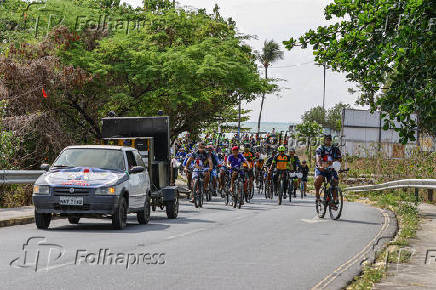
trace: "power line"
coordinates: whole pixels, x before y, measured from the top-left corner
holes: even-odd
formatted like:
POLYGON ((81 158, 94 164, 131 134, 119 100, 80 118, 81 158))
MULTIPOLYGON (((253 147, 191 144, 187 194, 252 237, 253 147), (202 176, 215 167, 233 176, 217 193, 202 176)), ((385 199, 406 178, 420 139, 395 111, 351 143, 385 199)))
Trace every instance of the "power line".
POLYGON ((299 64, 290 65, 286 66, 278 66, 276 67, 272 66, 268 67, 271 69, 272 68, 283 68, 296 67, 309 64, 312 64, 314 61, 313 60, 311 61, 299 64))

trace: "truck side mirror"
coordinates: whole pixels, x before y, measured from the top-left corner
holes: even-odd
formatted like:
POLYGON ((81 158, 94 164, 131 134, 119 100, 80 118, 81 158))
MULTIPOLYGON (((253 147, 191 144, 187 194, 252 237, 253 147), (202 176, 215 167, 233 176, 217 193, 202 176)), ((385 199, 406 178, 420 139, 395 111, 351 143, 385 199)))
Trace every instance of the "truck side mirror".
POLYGON ((136 166, 132 167, 130 170, 129 168, 129 173, 133 174, 138 173, 144 172, 145 170, 145 168, 141 166, 136 166))
POLYGON ((48 164, 42 164, 40 167, 41 170, 48 171, 50 167, 50 165, 48 164))

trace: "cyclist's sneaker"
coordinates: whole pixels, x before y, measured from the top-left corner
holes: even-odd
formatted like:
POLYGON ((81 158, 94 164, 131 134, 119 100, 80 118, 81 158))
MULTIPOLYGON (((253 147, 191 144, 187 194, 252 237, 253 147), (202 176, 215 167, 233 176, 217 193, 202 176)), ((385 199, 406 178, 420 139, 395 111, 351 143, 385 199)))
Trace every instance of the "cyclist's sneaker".
POLYGON ((287 195, 285 193, 283 197, 285 200, 287 197, 287 195))

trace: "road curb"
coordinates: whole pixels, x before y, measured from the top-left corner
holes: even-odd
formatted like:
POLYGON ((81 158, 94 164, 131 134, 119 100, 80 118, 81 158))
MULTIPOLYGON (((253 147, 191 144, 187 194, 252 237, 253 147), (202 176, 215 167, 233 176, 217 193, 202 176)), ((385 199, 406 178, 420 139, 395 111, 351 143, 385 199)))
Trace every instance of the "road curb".
POLYGON ((0 220, 0 227, 5 227, 17 225, 22 225, 34 223, 35 219, 34 220, 34 216, 25 216, 27 217, 22 217, 9 219, 5 220, 0 220))
POLYGON ((374 239, 360 252, 339 267, 311 289, 344 289, 352 282, 354 278, 362 273, 362 267, 364 263, 373 264, 376 258, 376 253, 385 248, 389 242, 394 239, 398 231, 398 221, 395 214, 390 210, 377 208, 384 217, 384 222, 381 229, 374 239))

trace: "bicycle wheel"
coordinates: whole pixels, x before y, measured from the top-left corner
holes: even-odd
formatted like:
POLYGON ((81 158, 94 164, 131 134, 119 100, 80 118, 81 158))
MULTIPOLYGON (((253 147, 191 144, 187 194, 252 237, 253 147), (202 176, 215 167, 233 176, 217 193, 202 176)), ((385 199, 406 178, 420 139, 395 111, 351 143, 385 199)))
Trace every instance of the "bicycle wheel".
POLYGON ((264 181, 262 175, 260 178, 260 184, 259 193, 261 196, 264 190, 264 181))
POLYGON ((233 193, 232 191, 233 207, 236 208, 237 206, 238 201, 239 187, 239 183, 238 181, 234 181, 237 183, 233 186, 235 187, 233 193))
POLYGON ((268 183, 266 182, 264 185, 264 194, 266 199, 270 198, 269 197, 268 187, 268 183))
POLYGON ((324 218, 326 211, 326 207, 327 203, 326 200, 326 196, 325 187, 322 191, 323 197, 320 197, 320 200, 316 200, 316 211, 318 215, 319 218, 324 218))
POLYGON ((206 201, 211 201, 212 200, 211 189, 209 189, 206 194, 206 201))
POLYGON ((283 178, 280 178, 279 188, 278 197, 278 205, 281 205, 282 201, 282 199, 284 191, 284 187, 285 187, 283 178))
POLYGON ((304 197, 304 183, 305 182, 301 181, 300 185, 301 199, 305 198, 304 197))
POLYGON ((249 197, 250 202, 252 198, 253 200, 254 194, 254 185, 251 185, 251 190, 249 196, 249 197))
POLYGON ((341 216, 342 211, 343 207, 343 196, 342 191, 340 187, 336 187, 337 198, 338 202, 336 205, 336 209, 331 207, 335 205, 332 197, 332 201, 329 205, 329 211, 331 219, 336 220, 338 220, 341 216))
POLYGON ((198 184, 199 190, 198 199, 199 197, 199 207, 202 208, 204 200, 204 186, 202 181, 201 180, 198 184))
POLYGON ((289 201, 291 204, 292 200, 292 193, 294 192, 295 188, 294 188, 295 186, 293 180, 291 179, 290 183, 289 187, 290 185, 289 189, 288 194, 289 192, 289 201))
POLYGON ((244 186, 242 181, 241 180, 240 184, 238 196, 238 207, 239 209, 243 206, 242 205, 244 198, 244 186))
POLYGON ((202 194, 198 192, 199 184, 198 180, 195 180, 194 183, 193 188, 193 192, 194 204, 197 209, 199 206, 199 194, 202 194))

